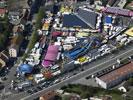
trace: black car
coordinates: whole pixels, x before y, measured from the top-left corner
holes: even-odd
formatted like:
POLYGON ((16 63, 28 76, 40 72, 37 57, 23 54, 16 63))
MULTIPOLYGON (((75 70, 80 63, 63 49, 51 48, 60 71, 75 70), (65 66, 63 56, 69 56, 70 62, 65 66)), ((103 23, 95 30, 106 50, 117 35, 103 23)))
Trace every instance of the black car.
POLYGON ((0 85, 0 90, 4 89, 5 86, 4 85, 0 85))
POLYGON ((40 90, 44 89, 40 86, 37 86, 38 91, 39 90, 40 90))
POLYGON ((32 94, 33 94, 33 90, 27 90, 27 93, 32 94))
POLYGON ((37 89, 33 89, 34 94, 35 93, 39 91, 37 89))

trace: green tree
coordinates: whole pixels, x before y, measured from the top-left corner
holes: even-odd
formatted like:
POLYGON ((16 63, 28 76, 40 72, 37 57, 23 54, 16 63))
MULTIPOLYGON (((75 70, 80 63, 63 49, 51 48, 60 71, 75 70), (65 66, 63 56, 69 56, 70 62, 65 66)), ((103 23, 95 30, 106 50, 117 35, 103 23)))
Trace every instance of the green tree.
POLYGON ((43 19, 45 14, 44 13, 44 8, 42 7, 40 7, 39 12, 38 12, 36 21, 35 28, 37 29, 41 28, 42 24, 41 20, 43 19))
POLYGON ((39 11, 37 15, 35 26, 35 27, 34 31, 33 31, 29 42, 27 47, 27 51, 26 54, 23 55, 23 61, 28 55, 28 54, 30 51, 34 46, 38 39, 38 35, 37 30, 41 28, 42 26, 42 22, 41 21, 44 17, 45 13, 44 15, 45 12, 43 11, 45 11, 43 7, 40 7, 39 11))

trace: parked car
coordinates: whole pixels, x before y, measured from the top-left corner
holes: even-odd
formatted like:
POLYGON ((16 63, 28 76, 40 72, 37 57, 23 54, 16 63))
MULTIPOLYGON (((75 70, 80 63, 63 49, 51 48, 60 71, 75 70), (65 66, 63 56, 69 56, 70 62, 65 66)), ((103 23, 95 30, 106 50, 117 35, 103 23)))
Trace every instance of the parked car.
POLYGON ((38 91, 39 90, 40 90, 44 89, 40 86, 37 86, 38 91))
POLYGON ((0 90, 4 89, 5 86, 4 85, 0 85, 0 90))
POLYGON ((27 90, 27 93, 32 94, 33 94, 33 90, 27 90))
POLYGON ((25 81, 17 85, 17 88, 21 90, 27 87, 33 86, 31 85, 33 84, 29 81, 25 81))

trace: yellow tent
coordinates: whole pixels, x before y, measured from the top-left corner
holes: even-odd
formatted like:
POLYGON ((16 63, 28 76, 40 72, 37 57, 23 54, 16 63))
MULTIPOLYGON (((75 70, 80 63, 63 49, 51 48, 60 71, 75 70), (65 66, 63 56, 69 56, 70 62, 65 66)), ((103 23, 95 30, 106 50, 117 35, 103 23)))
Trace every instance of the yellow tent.
POLYGON ((133 27, 131 28, 124 33, 130 36, 133 36, 133 27))
POLYGON ((87 37, 88 35, 88 33, 83 32, 79 32, 75 35, 78 37, 87 37))

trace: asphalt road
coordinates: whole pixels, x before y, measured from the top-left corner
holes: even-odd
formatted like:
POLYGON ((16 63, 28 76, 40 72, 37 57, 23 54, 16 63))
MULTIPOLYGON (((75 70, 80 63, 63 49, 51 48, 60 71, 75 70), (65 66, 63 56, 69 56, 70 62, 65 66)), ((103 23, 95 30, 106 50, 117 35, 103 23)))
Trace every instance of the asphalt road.
MULTIPOLYGON (((59 89, 59 88, 72 82, 75 80, 77 80, 83 77, 91 75, 96 72, 103 69, 116 63, 116 60, 119 58, 123 58, 123 59, 128 57, 133 54, 133 44, 131 44, 131 45, 125 48, 115 55, 116 56, 111 57, 112 55, 109 57, 111 58, 106 58, 107 56, 104 58, 106 59, 101 59, 104 60, 102 63, 100 59, 97 63, 97 61, 91 65, 91 64, 84 66, 86 67, 90 67, 84 71, 81 72, 77 74, 72 76, 68 79, 65 80, 61 82, 51 86, 43 90, 31 95, 26 97, 27 94, 24 93, 23 96, 25 95, 26 96, 20 99, 23 100, 33 100, 33 99, 42 95, 46 92, 49 91, 59 89), (101 63, 98 62, 100 61, 101 63)), ((20 97, 22 97, 21 95, 20 97)), ((18 98, 17 100, 19 100, 18 98)))

